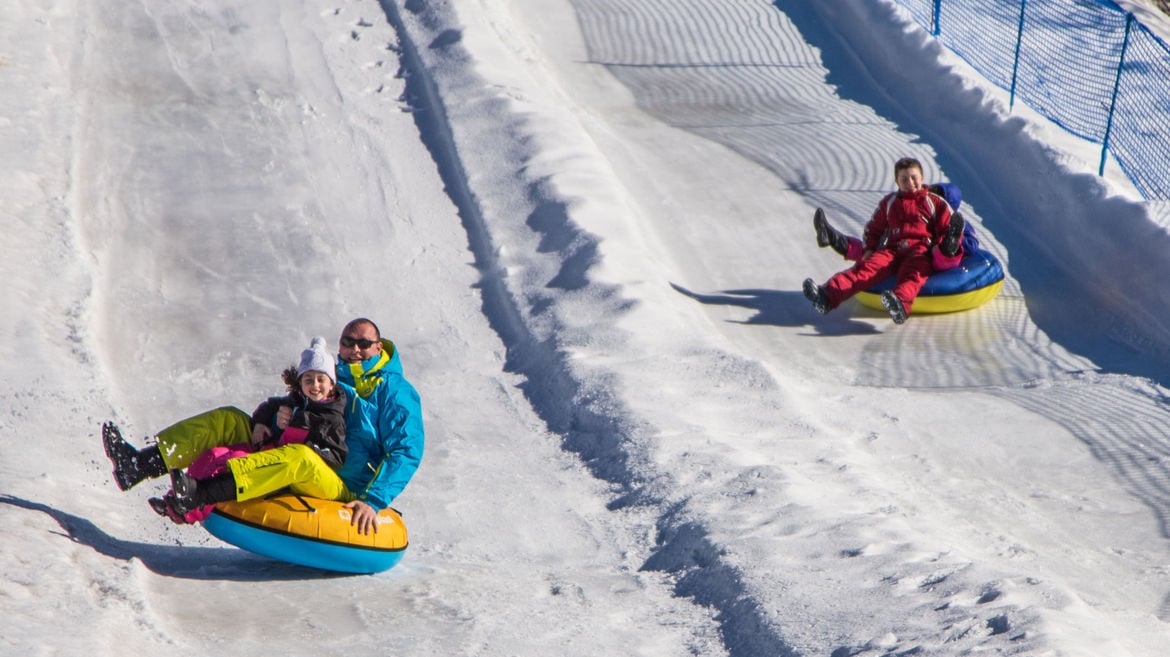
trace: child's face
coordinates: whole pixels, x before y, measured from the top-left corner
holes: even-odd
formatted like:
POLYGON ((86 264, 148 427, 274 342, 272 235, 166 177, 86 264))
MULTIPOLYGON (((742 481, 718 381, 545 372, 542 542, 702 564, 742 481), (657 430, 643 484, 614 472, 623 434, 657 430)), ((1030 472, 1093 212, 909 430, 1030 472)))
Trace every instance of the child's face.
POLYGON ((911 193, 923 188, 923 176, 922 171, 915 167, 908 167, 897 172, 895 180, 899 191, 905 193, 911 193))
POLYGON ((300 378, 300 384, 302 393, 309 399, 315 401, 320 401, 326 399, 331 395, 334 385, 332 381, 328 375, 322 372, 312 371, 307 371, 300 378))

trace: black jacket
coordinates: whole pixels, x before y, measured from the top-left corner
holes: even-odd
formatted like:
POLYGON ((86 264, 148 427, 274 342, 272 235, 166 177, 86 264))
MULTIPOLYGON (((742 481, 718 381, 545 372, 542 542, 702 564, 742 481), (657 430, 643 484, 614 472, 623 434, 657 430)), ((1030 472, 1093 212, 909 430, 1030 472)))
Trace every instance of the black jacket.
POLYGON ((324 461, 335 470, 341 467, 347 454, 345 420, 344 410, 347 400, 345 391, 338 386, 335 399, 318 402, 309 400, 297 391, 283 397, 272 397, 261 403, 252 414, 252 423, 266 425, 273 431, 269 443, 278 445, 284 431, 276 426, 277 412, 281 406, 289 406, 294 410, 288 426, 306 429, 308 433, 305 443, 317 451, 324 461))

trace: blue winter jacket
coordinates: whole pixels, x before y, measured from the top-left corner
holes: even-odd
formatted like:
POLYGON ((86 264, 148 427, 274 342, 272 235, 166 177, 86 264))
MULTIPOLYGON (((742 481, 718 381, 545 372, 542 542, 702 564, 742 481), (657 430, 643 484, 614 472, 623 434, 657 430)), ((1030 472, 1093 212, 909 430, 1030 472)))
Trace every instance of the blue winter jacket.
POLYGON ((347 407, 347 444, 350 452, 338 474, 349 489, 361 500, 377 510, 385 509, 401 493, 420 465, 424 447, 424 433, 420 398, 414 387, 403 377, 401 363, 394 345, 390 340, 382 339, 382 354, 358 363, 346 363, 338 357, 336 369, 338 381, 354 388, 358 394, 347 407), (360 416, 365 416, 373 424, 373 432, 362 428, 370 425, 361 421, 360 416))

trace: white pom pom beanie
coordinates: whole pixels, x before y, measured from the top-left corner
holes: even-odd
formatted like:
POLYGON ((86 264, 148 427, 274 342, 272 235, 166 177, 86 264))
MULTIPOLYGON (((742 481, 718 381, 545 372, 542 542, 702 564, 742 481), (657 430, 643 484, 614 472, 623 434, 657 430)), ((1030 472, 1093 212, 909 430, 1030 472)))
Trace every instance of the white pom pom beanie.
POLYGON ((297 369, 298 378, 308 371, 317 371, 325 373, 336 384, 335 362, 333 357, 327 350, 325 339, 321 337, 314 337, 311 341, 310 347, 302 352, 297 369))

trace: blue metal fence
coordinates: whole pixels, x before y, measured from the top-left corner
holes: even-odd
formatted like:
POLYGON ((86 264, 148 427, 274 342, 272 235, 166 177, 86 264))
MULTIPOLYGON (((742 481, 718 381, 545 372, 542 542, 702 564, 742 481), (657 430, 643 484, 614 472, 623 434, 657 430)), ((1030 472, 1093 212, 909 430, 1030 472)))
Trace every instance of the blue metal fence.
POLYGON ((1128 13, 1107 0, 895 0, 907 8, 914 20, 996 85, 1009 91, 1012 105, 1017 98, 1074 134, 1103 145, 1099 173, 1103 173, 1110 152, 1145 199, 1170 201, 1170 47, 1128 13))

